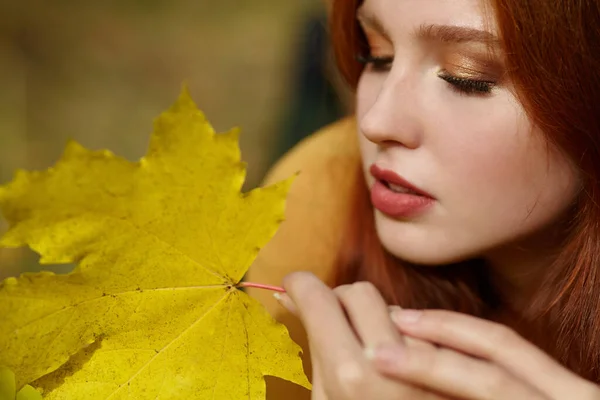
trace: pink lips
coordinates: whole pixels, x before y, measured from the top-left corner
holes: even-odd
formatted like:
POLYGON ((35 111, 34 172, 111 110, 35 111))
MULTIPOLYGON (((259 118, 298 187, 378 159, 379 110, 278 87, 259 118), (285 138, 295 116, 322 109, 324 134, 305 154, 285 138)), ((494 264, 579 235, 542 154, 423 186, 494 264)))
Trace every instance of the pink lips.
POLYGON ((373 164, 370 169, 370 173, 377 180, 371 189, 371 201, 374 207, 385 214, 397 218, 407 218, 421 213, 432 206, 435 202, 433 196, 413 185, 391 170, 384 170, 373 164), (401 193, 390 189, 389 184, 405 188, 409 193, 401 193))

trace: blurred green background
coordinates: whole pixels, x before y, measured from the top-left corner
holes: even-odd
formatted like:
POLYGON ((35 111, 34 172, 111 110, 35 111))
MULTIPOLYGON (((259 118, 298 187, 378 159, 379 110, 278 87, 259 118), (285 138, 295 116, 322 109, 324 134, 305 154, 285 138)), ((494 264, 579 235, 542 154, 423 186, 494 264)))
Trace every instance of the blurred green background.
MULTIPOLYGON (((154 118, 175 100, 183 82, 187 83, 194 99, 219 132, 238 126, 242 128, 241 146, 243 159, 249 164, 246 189, 256 186, 275 159, 305 135, 340 117, 345 112, 330 81, 335 80, 326 46, 323 0, 108 0, 101 2, 66 0, 51 1, 29 0, 15 2, 1 1, 0 9, 0 184, 8 183, 17 168, 42 169, 51 166, 59 157, 67 140, 71 138, 90 148, 107 148, 133 161, 144 154, 154 118)), ((0 249, 0 278, 39 269, 36 256, 28 250, 0 249)), ((43 266, 54 271, 67 271, 70 267, 43 266)), ((0 221, 0 234, 6 229, 5 221, 0 221)))

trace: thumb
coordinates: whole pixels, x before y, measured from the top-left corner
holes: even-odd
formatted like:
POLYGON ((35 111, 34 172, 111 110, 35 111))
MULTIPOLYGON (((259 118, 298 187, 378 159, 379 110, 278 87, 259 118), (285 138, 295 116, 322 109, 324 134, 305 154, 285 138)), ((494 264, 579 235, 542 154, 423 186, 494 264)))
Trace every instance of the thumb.
POLYGON ((328 400, 327 395, 325 392, 323 382, 323 378, 320 364, 317 357, 316 358, 314 354, 311 350, 312 377, 312 387, 311 400, 328 400))

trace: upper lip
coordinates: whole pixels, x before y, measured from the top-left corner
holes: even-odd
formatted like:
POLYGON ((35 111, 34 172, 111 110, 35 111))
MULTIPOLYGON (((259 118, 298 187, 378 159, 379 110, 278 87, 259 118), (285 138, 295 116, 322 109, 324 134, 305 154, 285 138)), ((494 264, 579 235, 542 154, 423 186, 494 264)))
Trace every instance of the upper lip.
POLYGON ((374 164, 370 168, 370 173, 375 179, 406 188, 414 192, 419 195, 431 198, 433 198, 433 196, 425 191, 415 186, 405 179, 393 171, 381 168, 374 164))

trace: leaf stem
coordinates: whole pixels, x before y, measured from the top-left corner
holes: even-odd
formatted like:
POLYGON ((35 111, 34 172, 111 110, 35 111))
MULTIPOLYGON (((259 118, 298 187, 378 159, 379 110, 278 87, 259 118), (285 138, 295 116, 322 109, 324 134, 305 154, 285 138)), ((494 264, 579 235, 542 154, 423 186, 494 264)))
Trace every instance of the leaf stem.
POLYGON ((250 287, 269 290, 277 292, 283 293, 287 292, 283 288, 276 286, 262 284, 258 283, 246 282, 242 282, 237 285, 239 287, 250 287))

